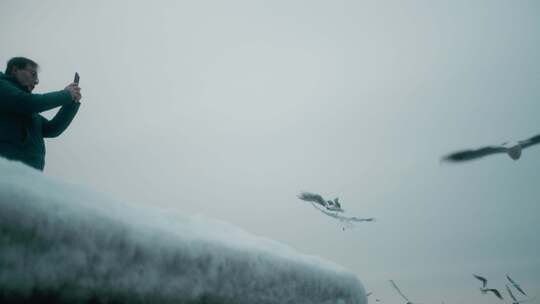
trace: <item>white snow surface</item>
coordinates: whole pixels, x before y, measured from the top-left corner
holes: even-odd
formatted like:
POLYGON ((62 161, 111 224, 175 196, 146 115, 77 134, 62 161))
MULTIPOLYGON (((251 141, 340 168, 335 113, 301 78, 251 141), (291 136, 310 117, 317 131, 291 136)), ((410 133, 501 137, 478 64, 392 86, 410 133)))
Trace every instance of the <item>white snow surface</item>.
POLYGON ((136 303, 310 303, 368 304, 365 291, 358 277, 340 266, 317 257, 299 253, 284 244, 265 238, 252 235, 232 225, 200 216, 187 216, 148 205, 138 205, 118 201, 86 188, 49 177, 25 165, 0 158, 0 300, 13 298, 33 300, 47 292, 60 302, 96 303, 103 302, 136 303))

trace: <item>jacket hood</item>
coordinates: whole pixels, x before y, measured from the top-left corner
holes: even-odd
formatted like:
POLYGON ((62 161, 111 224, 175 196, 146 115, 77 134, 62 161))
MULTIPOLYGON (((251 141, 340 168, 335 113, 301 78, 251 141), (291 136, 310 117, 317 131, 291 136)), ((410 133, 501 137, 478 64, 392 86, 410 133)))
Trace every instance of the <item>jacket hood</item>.
POLYGON ((7 75, 2 72, 0 72, 0 79, 12 79, 12 77, 7 75))
POLYGON ((27 91, 27 89, 22 86, 16 81, 14 77, 11 76, 4 73, 0 72, 0 81, 8 81, 12 83, 22 90, 27 91))

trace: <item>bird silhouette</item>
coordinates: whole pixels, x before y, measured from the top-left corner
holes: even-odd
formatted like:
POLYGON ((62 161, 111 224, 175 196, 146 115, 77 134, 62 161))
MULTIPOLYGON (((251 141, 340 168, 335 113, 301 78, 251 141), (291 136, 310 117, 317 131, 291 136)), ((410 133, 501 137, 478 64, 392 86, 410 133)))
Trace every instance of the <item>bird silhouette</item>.
POLYGON ((520 285, 515 282, 509 275, 506 275, 506 277, 511 284, 521 293, 526 296, 528 295, 521 289, 520 285))
POLYGON ((421 303, 412 302, 404 295, 396 284, 393 280, 389 280, 391 284, 393 287, 404 300, 405 298, 406 303, 404 304, 419 304, 421 303))
POLYGON ((487 284, 487 279, 481 276, 474 274, 473 275, 473 276, 482 282, 482 288, 486 288, 487 284))
POLYGON ((345 211, 341 208, 341 204, 339 202, 339 198, 335 198, 332 202, 332 200, 325 200, 321 195, 313 193, 307 192, 303 192, 297 197, 302 200, 316 203, 330 211, 342 212, 345 211))
MULTIPOLYGON (((366 295, 366 297, 368 297, 372 295, 373 293, 372 292, 368 292, 366 295)), ((376 298, 375 300, 376 302, 380 302, 380 299, 376 298)))
POLYGON ((483 293, 481 294, 486 294, 487 292, 491 292, 500 299, 502 300, 503 298, 499 291, 496 289, 486 288, 487 286, 487 279, 481 276, 474 274, 473 275, 474 277, 482 282, 482 286, 479 290, 483 293))
POLYGON ((503 300, 503 298, 499 291, 497 289, 485 288, 480 288, 481 292, 484 294, 488 293, 486 292, 491 292, 500 299, 503 300))
POLYGON ((332 201, 324 199, 321 195, 313 193, 307 192, 303 192, 297 196, 298 198, 305 201, 310 202, 313 207, 326 215, 336 219, 343 223, 345 226, 341 227, 344 232, 345 227, 351 227, 353 222, 374 222, 376 218, 362 218, 354 216, 345 216, 345 210, 341 208, 341 204, 339 202, 339 198, 336 198, 332 201))
POLYGON ((472 149, 457 151, 443 157, 441 161, 452 162, 460 162, 474 160, 489 155, 501 153, 505 153, 514 160, 520 159, 522 152, 522 150, 536 144, 540 143, 540 133, 528 139, 512 143, 510 142, 506 142, 500 145, 492 146, 487 146, 476 149, 472 149))
POLYGON ((513 294, 509 286, 507 285, 505 285, 508 292, 512 300, 512 304, 517 304, 529 302, 533 301, 536 298, 527 299, 518 301, 514 295, 513 294))

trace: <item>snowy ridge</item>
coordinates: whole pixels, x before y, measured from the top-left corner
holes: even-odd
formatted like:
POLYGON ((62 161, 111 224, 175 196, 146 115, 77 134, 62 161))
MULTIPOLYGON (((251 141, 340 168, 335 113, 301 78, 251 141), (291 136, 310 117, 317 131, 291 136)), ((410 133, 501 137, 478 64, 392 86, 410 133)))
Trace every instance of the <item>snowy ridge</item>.
POLYGON ((316 257, 300 254, 289 247, 271 240, 254 236, 229 224, 197 216, 185 217, 156 208, 121 203, 89 190, 48 177, 23 165, 0 158, 0 302, 33 302, 44 298, 56 303, 271 303, 367 303, 364 289, 357 276, 334 264, 316 257))

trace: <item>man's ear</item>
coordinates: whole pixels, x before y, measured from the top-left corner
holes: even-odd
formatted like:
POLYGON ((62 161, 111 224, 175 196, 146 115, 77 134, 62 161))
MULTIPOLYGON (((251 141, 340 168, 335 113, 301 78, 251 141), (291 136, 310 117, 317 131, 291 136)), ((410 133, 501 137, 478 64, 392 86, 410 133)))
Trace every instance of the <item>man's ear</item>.
POLYGON ((19 70, 19 68, 15 65, 14 64, 9 72, 8 70, 8 75, 12 75, 11 76, 15 74, 15 72, 19 70))

